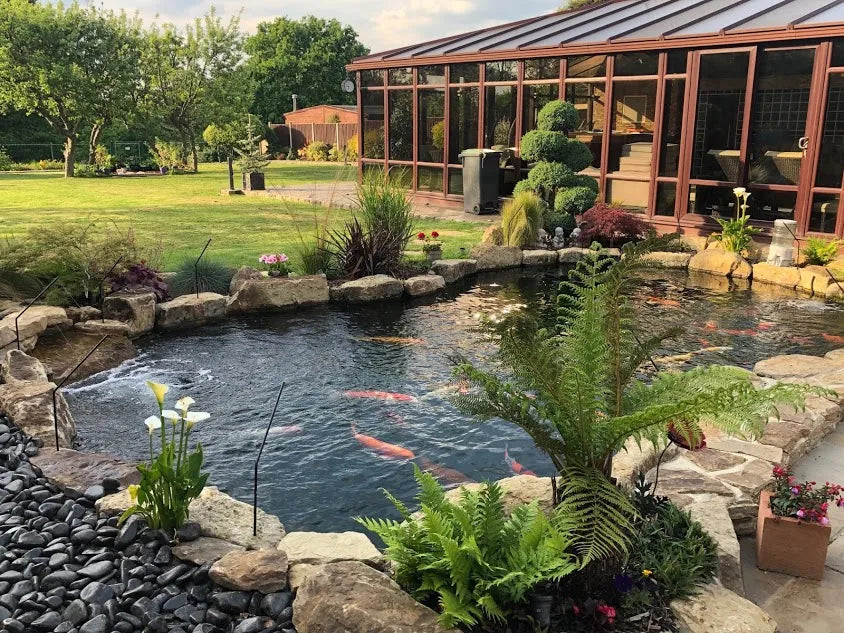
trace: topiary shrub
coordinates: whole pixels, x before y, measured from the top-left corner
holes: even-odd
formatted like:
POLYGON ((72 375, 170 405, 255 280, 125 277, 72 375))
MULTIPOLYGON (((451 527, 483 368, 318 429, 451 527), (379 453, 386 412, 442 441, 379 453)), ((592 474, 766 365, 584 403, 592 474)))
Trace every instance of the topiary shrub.
POLYGON ((542 225, 542 221, 544 208, 541 199, 533 192, 525 191, 503 205, 501 213, 502 219, 502 227, 503 245, 523 248, 536 242, 539 229, 542 225))
POLYGON ((572 104, 564 101, 556 101, 545 104, 538 116, 538 129, 526 133, 521 140, 521 155, 523 159, 534 164, 526 180, 517 184, 514 194, 532 190, 543 199, 548 207, 546 213, 577 215, 582 214, 594 204, 597 198, 598 184, 593 178, 577 173, 591 165, 592 155, 587 145, 567 135, 577 126, 577 112, 572 104))
POLYGON ((646 223, 636 216, 625 211, 619 207, 603 203, 598 203, 592 207, 584 214, 582 219, 585 224, 580 236, 581 245, 588 245, 594 242, 598 242, 603 246, 613 247, 644 238, 648 229, 646 223))

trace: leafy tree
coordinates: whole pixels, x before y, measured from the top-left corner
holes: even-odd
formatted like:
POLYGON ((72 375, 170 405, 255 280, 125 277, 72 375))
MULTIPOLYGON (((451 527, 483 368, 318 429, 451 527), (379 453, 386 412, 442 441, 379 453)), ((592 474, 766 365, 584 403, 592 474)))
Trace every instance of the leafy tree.
POLYGON ((806 393, 822 391, 792 384, 779 384, 757 389, 744 369, 722 366, 700 367, 686 372, 660 371, 647 382, 639 377, 639 367, 662 342, 678 330, 655 335, 643 333, 629 295, 635 282, 631 274, 643 264, 643 255, 656 247, 654 242, 626 245, 624 258, 618 264, 595 249, 560 287, 556 329, 542 329, 526 317, 513 315, 488 324, 489 332, 498 345, 497 358, 508 374, 482 369, 465 360, 456 367, 456 376, 470 387, 468 393, 454 396, 454 402, 462 409, 483 419, 497 417, 514 423, 530 435, 540 449, 547 453, 560 474, 562 483, 555 486, 555 502, 563 503, 581 533, 582 556, 617 544, 622 535, 615 527, 630 501, 610 483, 613 456, 630 438, 662 445, 666 443, 669 425, 692 445, 700 442, 702 422, 734 435, 759 437, 769 416, 776 415, 778 403, 801 407, 806 393))
POLYGON ((234 190, 234 183, 233 160, 234 152, 240 141, 238 128, 234 123, 230 123, 219 125, 212 123, 203 132, 203 139, 213 150, 224 153, 227 157, 227 161, 229 180, 229 189, 234 190))
POLYGON ((148 83, 137 97, 138 105, 147 118, 160 121, 164 131, 178 139, 190 151, 194 172, 198 169, 196 139, 206 125, 213 121, 230 119, 232 113, 245 111, 244 96, 249 93, 248 82, 244 85, 245 74, 241 71, 243 37, 239 29, 239 17, 233 17, 226 25, 212 8, 204 17, 198 18, 182 32, 172 25, 154 26, 148 31, 142 57, 144 73, 148 83))
POLYGON ((354 104, 354 96, 341 91, 340 84, 346 76, 345 67, 353 58, 367 54, 369 50, 361 44, 354 29, 343 25, 336 19, 327 20, 308 15, 298 21, 283 17, 258 25, 256 34, 247 39, 246 50, 250 56, 247 64, 248 72, 257 85, 251 111, 265 121, 281 121, 285 112, 290 111, 292 104, 292 94, 298 94, 301 106, 324 104, 354 104))
MULTIPOLYGON (((0 111, 16 110, 42 117, 64 139, 65 177, 72 177, 79 133, 86 124, 98 129, 124 107, 123 95, 130 94, 139 80, 137 65, 140 22, 125 15, 90 7, 32 4, 23 0, 9 0, 0 5, 0 111)), ((96 146, 96 136, 92 136, 92 143, 96 146)))

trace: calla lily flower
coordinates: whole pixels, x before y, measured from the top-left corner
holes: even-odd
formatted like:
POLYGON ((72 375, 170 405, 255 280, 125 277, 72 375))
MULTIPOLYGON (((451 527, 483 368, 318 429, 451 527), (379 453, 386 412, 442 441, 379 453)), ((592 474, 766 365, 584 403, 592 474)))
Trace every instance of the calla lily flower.
POLYGON ((139 485, 129 485, 127 489, 131 500, 133 503, 137 503, 138 491, 140 487, 139 485))
POLYGON ((195 403, 194 399, 189 396, 185 396, 177 401, 175 405, 177 409, 181 411, 183 415, 186 415, 188 410, 191 405, 195 403))
POLYGON ((185 418, 187 422, 192 424, 206 420, 210 418, 210 414, 206 412, 188 412, 185 418))
POLYGON ((743 187, 737 187, 733 189, 734 196, 735 194, 737 197, 742 196, 746 193, 746 189, 743 187))
POLYGON ((169 420, 174 424, 181 419, 181 415, 177 412, 173 410, 163 410, 161 416, 169 420))
POLYGON ((160 418, 157 416, 149 416, 144 422, 148 429, 149 434, 152 435, 153 432, 160 429, 162 424, 160 418))
POLYGON ((162 384, 151 381, 146 381, 146 385, 152 390, 155 396, 159 406, 159 408, 163 406, 165 394, 170 390, 167 385, 162 384))

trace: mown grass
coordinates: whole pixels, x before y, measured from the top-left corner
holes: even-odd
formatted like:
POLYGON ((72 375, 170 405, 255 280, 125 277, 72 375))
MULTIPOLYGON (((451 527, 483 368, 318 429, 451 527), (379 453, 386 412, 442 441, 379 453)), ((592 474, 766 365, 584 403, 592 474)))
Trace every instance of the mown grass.
MULTIPOLYGON (((304 241, 311 242, 318 225, 324 222, 334 230, 352 216, 350 211, 285 201, 276 198, 245 196, 220 196, 220 190, 228 185, 225 164, 202 164, 199 173, 147 178, 89 178, 65 179, 58 173, 0 174, 0 239, 21 239, 31 230, 93 221, 113 223, 123 230, 133 229, 139 243, 152 251, 162 249, 161 265, 164 270, 174 270, 183 259, 196 256, 210 237, 212 243, 207 255, 232 266, 254 265, 260 253, 273 252, 295 253, 304 241)), ((266 170, 267 185, 296 185, 341 183, 356 180, 356 166, 274 161, 266 170)), ((460 247, 469 248, 479 241, 485 226, 478 223, 420 219, 417 228, 422 231, 438 230, 445 244, 445 257, 458 257, 460 247)), ((410 248, 418 250, 421 246, 417 243, 410 248)))

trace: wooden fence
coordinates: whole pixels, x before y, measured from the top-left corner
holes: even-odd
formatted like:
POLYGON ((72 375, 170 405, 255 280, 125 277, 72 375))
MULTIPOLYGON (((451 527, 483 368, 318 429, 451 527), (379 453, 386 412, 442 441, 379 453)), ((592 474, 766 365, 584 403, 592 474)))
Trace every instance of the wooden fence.
POLYGON ((298 150, 310 143, 316 141, 327 143, 333 147, 346 148, 350 140, 357 135, 357 124, 351 123, 312 123, 308 124, 293 124, 289 125, 277 124, 271 124, 270 127, 275 135, 279 145, 286 147, 290 146, 292 132, 293 147, 298 150))

